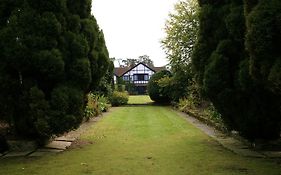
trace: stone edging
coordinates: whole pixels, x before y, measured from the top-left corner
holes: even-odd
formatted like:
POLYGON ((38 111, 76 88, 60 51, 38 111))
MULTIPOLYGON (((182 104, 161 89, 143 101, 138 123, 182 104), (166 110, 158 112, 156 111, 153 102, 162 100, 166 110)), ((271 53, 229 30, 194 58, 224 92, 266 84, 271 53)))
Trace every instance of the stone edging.
POLYGON ((39 148, 33 148, 29 150, 19 151, 18 150, 12 151, 8 151, 4 153, 0 153, 0 159, 3 159, 13 157, 41 157, 43 156, 62 152, 68 149, 71 145, 73 143, 79 138, 82 133, 86 132, 86 130, 99 120, 113 110, 109 109, 109 111, 97 117, 90 119, 88 122, 82 123, 78 129, 74 131, 72 131, 60 137, 55 138, 49 143, 43 147, 39 148))
POLYGON ((183 112, 178 111, 174 109, 173 110, 178 114, 183 117, 190 123, 196 127, 215 140, 219 143, 225 148, 239 155, 247 157, 264 158, 276 158, 281 159, 281 151, 256 151, 251 148, 247 145, 241 141, 218 130, 213 127, 208 125, 201 121, 196 117, 191 116, 183 112))

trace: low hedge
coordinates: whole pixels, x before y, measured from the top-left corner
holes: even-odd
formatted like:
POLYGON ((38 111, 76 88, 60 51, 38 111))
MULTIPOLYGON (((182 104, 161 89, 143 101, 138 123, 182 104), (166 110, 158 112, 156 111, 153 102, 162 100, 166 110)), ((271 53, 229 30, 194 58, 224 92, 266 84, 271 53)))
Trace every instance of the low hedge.
POLYGON ((110 102, 112 106, 117 106, 126 105, 128 103, 129 97, 128 92, 124 91, 126 92, 122 92, 114 91, 110 99, 110 102))

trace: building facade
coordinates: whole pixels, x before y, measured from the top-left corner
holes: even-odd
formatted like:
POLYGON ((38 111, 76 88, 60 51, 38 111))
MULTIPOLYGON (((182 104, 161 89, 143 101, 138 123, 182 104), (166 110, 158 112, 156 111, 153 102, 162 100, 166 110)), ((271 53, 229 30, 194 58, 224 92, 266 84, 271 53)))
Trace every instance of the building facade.
MULTIPOLYGON (((130 91, 134 91, 134 93, 139 94, 146 94, 147 90, 147 85, 152 75, 157 72, 166 68, 164 67, 151 67, 143 63, 142 63, 137 64, 137 65, 129 67, 123 67, 115 68, 114 75, 114 80, 115 84, 117 83, 117 79, 120 78, 128 85, 129 84, 133 86, 133 89, 131 89, 128 91, 131 93, 130 91)), ((128 90, 128 87, 126 87, 126 90, 128 90)))

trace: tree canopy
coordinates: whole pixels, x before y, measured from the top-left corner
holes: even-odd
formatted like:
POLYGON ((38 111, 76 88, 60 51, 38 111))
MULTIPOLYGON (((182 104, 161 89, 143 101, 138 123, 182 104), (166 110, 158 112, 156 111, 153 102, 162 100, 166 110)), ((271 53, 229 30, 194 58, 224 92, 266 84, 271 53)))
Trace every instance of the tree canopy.
POLYGON ((121 62, 123 63, 119 63, 119 66, 124 67, 131 67, 137 65, 139 63, 143 63, 149 66, 154 67, 154 63, 153 62, 148 55, 141 55, 143 56, 139 56, 138 59, 130 58, 125 59, 121 59, 121 62))
POLYGON ((194 48, 194 46, 197 40, 197 35, 199 27, 199 6, 196 0, 181 0, 175 4, 174 12, 169 14, 169 18, 166 22, 165 29, 166 37, 162 41, 162 46, 165 51, 170 64, 173 75, 172 79, 170 80, 174 90, 171 95, 173 100, 178 101, 179 99, 188 95, 188 88, 193 82, 193 73, 191 67, 191 58, 194 48))
POLYGON ((199 25, 199 6, 196 0, 182 0, 175 4, 174 8, 174 12, 169 14, 169 18, 166 22, 165 29, 166 37, 162 41, 162 47, 164 48, 170 63, 172 67, 175 71, 178 69, 183 69, 182 66, 190 65, 191 61, 191 57, 193 50, 193 48, 197 40, 197 36, 199 25))

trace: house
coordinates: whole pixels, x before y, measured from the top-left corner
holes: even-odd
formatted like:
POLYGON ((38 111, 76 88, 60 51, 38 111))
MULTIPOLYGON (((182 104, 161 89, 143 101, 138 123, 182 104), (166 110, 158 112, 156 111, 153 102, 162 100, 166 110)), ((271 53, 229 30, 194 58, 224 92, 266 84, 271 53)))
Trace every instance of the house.
POLYGON ((123 81, 128 84, 132 84, 134 87, 133 92, 139 94, 145 94, 147 90, 147 86, 148 82, 153 74, 159 71, 166 69, 165 67, 152 67, 147 65, 143 63, 138 63, 137 65, 129 67, 118 67, 114 69, 114 82, 116 85, 118 77, 119 78, 122 78, 123 81))

